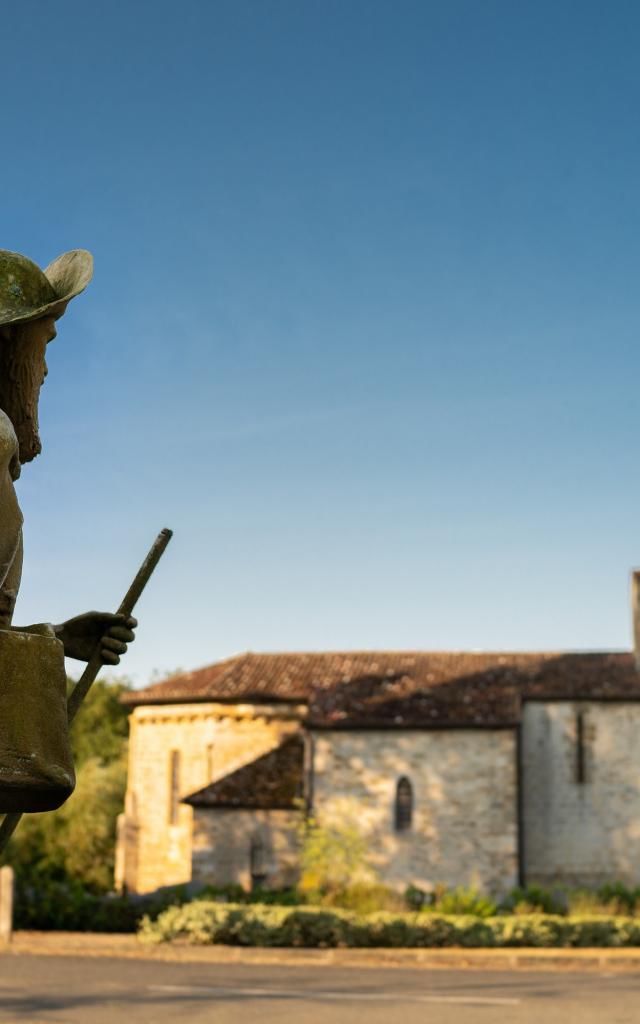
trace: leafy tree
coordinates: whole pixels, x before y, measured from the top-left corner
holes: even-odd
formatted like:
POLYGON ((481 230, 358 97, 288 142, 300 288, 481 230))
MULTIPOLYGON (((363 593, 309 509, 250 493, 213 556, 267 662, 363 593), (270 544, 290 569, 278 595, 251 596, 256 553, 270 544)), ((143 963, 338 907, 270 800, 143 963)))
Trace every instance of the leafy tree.
POLYGON ((107 763, 120 758, 128 735, 128 711, 119 701, 120 696, 131 688, 125 681, 111 682, 97 680, 93 685, 78 714, 71 729, 71 739, 74 758, 76 766, 82 766, 86 760, 96 757, 107 763))
POLYGON ((367 862, 367 842, 356 824, 346 816, 341 822, 330 822, 322 824, 312 817, 307 818, 301 827, 300 836, 300 864, 301 868, 300 889, 307 892, 314 892, 326 897, 336 895, 354 883, 372 880, 375 876, 367 862))
POLYGON ((72 741, 77 777, 77 789, 66 803, 55 812, 25 815, 4 856, 4 860, 12 865, 23 880, 37 881, 47 879, 79 882, 96 892, 109 890, 113 884, 116 817, 122 809, 126 779, 127 711, 119 702, 120 695, 130 687, 124 682, 112 683, 98 680, 94 684, 72 727, 72 741))

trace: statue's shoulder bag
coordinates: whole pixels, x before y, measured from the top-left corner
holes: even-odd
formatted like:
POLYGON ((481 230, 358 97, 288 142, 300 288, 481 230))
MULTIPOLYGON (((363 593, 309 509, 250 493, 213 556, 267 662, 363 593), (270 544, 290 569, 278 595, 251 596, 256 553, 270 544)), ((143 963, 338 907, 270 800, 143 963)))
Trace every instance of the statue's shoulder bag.
POLYGON ((0 813, 48 811, 59 807, 74 790, 75 777, 69 739, 66 703, 66 678, 63 646, 49 627, 44 626, 36 631, 0 630, 0 813))

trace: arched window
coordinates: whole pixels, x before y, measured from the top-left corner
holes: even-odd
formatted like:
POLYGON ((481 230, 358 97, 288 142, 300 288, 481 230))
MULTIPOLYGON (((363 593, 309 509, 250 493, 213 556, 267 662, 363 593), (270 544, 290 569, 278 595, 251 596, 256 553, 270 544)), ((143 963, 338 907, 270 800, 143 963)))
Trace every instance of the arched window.
POLYGON ((396 789, 395 810, 395 831, 402 832, 410 830, 412 825, 413 809, 413 789, 410 780, 404 776, 398 780, 396 789))

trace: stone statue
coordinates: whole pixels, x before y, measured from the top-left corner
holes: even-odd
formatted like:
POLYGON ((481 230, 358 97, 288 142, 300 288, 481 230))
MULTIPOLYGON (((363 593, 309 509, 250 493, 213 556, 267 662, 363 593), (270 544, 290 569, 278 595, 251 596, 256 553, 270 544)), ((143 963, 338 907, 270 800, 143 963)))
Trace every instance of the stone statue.
POLYGON ((11 624, 22 573, 22 517, 14 485, 23 467, 41 452, 38 422, 39 392, 47 374, 46 347, 56 336, 56 324, 68 305, 90 282, 94 266, 90 252, 78 249, 62 255, 43 271, 34 262, 16 253, 0 249, 0 813, 49 810, 61 805, 74 789, 75 779, 68 734, 64 656, 88 662, 99 643, 102 663, 115 666, 134 639, 135 618, 91 611, 59 625, 43 624, 18 627, 11 624))

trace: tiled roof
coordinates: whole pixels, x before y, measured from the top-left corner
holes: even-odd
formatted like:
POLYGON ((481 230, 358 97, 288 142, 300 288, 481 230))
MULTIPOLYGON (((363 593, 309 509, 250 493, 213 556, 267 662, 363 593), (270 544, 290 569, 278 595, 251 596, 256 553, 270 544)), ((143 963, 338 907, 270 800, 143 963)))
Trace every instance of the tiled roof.
POLYGON ((522 699, 640 699, 640 680, 631 653, 497 653, 368 651, 315 653, 245 654, 126 695, 125 700, 130 705, 200 701, 253 702, 307 702, 310 723, 318 727, 420 727, 446 725, 511 725, 519 720, 522 699))
POLYGON ((198 808, 293 809, 297 806, 296 802, 302 795, 304 745, 302 737, 298 735, 287 740, 277 748, 183 799, 183 802, 198 808))
POLYGON ((464 654, 442 653, 416 656, 415 663, 401 659, 395 664, 382 662, 378 670, 351 676, 329 687, 314 689, 309 705, 309 723, 319 728, 478 726, 508 726, 519 722, 523 700, 593 699, 640 699, 640 680, 631 654, 464 654))
POLYGON ((131 705, 201 701, 251 702, 306 701, 315 672, 326 663, 326 655, 292 654, 261 654, 245 653, 190 672, 177 675, 165 681, 137 691, 131 691, 123 696, 123 702, 131 705))

